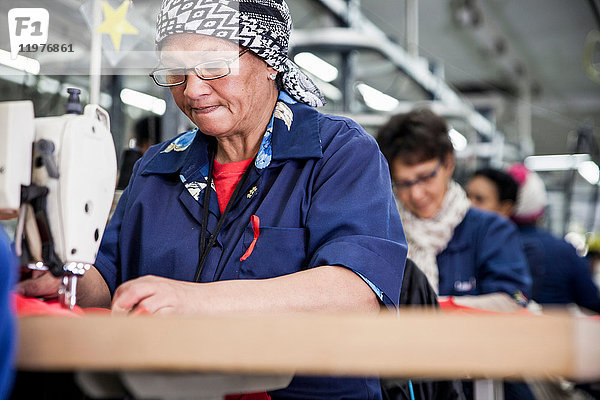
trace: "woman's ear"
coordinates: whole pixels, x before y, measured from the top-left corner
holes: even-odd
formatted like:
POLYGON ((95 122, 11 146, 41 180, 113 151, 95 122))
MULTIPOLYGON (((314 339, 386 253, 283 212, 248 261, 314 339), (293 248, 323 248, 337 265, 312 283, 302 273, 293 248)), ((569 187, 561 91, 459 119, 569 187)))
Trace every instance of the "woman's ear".
POLYGON ((504 216, 508 218, 509 218, 513 215, 514 207, 515 203, 513 201, 509 200, 505 200, 500 203, 499 212, 504 216))

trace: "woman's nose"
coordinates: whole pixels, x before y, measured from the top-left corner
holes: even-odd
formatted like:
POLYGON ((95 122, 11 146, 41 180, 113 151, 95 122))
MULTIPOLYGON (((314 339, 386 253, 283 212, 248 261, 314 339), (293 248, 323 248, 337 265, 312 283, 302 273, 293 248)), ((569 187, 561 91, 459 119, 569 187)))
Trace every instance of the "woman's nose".
POLYGON ((414 184, 408 188, 409 192, 411 198, 417 200, 422 199, 425 195, 426 192, 424 186, 419 183, 415 184, 414 184))
POLYGON ((193 71, 189 71, 187 75, 185 86, 184 95, 189 98, 194 99, 211 93, 212 88, 208 82, 199 78, 193 71))

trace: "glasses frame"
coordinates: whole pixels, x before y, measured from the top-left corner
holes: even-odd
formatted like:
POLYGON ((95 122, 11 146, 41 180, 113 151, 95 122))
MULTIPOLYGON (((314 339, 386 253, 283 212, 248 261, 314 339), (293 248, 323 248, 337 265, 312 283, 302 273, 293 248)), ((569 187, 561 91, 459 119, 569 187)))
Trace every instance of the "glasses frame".
POLYGON ((419 184, 428 183, 429 181, 437 176, 444 163, 441 159, 435 168, 431 172, 426 175, 417 178, 413 180, 404 181, 400 181, 392 180, 392 185, 394 190, 400 191, 404 191, 409 189, 414 186, 419 184))
POLYGON ((199 63, 193 67, 189 68, 158 68, 153 70, 149 75, 158 86, 165 87, 172 87, 181 85, 187 82, 187 77, 189 72, 193 71, 198 78, 202 80, 209 81, 219 79, 227 76, 231 74, 230 64, 250 50, 247 48, 238 53, 237 58, 229 59, 218 59, 199 63), (217 61, 225 61, 227 68, 227 73, 219 76, 215 77, 208 78, 200 76, 197 69, 200 65, 214 62, 217 61), (183 74, 184 78, 182 82, 171 84, 165 84, 158 82, 155 74, 162 71, 174 70, 172 69, 178 69, 183 70, 183 74))

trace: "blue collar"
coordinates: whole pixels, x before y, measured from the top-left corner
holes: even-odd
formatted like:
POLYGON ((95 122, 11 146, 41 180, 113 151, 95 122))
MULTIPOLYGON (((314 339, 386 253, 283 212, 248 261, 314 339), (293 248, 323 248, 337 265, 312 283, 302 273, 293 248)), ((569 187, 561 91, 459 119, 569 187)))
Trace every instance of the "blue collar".
MULTIPOLYGON (((322 158, 322 150, 319 132, 319 113, 309 106, 295 101, 286 92, 280 92, 279 98, 269 125, 262 142, 256 162, 256 167, 260 169, 268 167, 272 161, 284 161, 290 159, 322 158)), ((203 135, 197 128, 184 133, 169 141, 162 144, 159 150, 148 163, 141 173, 145 175, 152 174, 172 174, 179 173, 184 181, 200 173, 205 177, 208 172, 208 145, 211 138, 203 135)))

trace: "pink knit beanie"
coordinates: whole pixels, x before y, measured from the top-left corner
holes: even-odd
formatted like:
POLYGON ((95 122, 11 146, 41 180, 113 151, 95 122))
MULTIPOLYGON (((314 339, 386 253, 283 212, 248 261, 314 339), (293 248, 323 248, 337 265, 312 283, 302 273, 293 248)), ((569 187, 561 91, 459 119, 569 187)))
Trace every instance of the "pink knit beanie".
POLYGON ((544 183, 538 174, 528 169, 522 164, 512 164, 508 170, 508 172, 519 185, 516 202, 512 218, 517 224, 528 224, 535 223, 544 213, 547 202, 547 195, 544 183))

